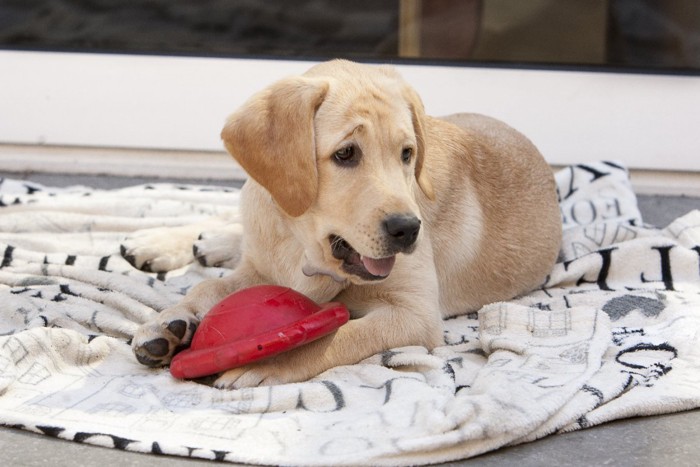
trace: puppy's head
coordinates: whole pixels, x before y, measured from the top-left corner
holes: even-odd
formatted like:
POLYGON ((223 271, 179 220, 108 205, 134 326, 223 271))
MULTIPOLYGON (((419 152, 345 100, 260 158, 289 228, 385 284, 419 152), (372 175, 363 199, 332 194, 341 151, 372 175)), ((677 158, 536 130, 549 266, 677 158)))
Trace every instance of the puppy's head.
POLYGON ((366 66, 344 61, 333 61, 316 66, 304 75, 280 81, 255 96, 229 119, 221 134, 227 149, 255 181, 265 188, 288 219, 295 235, 304 245, 309 264, 305 270, 306 274, 321 273, 356 283, 381 280, 390 274, 397 254, 413 252, 421 232, 421 220, 416 199, 419 191, 429 198, 433 198, 433 191, 423 165, 425 154, 423 131, 423 105, 414 91, 391 68, 366 66))

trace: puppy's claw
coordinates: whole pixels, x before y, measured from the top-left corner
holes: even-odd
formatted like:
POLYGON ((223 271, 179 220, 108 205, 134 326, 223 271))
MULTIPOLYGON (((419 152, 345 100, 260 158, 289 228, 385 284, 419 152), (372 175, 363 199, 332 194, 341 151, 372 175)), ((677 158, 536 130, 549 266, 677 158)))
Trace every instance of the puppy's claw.
MULTIPOLYGON (((193 255, 200 265, 205 266, 209 266, 208 262, 207 261, 206 254, 201 252, 200 249, 196 243, 194 244, 193 245, 193 255)), ((200 241, 201 239, 202 238, 200 234, 200 241)))
POLYGON ((120 253, 123 258, 132 266, 138 269, 138 267, 136 263, 136 259, 135 255, 129 253, 128 249, 125 245, 121 244, 120 247, 120 253))

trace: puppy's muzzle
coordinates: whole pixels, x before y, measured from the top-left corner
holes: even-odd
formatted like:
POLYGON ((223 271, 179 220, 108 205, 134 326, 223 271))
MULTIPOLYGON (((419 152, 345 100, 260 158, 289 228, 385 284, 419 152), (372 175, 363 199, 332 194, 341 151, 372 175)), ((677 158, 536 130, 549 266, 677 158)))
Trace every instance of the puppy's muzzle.
POLYGON ((387 234, 388 245, 391 250, 398 251, 409 251, 416 241, 420 230, 421 222, 418 218, 412 215, 399 214, 388 216, 384 221, 383 226, 387 234))

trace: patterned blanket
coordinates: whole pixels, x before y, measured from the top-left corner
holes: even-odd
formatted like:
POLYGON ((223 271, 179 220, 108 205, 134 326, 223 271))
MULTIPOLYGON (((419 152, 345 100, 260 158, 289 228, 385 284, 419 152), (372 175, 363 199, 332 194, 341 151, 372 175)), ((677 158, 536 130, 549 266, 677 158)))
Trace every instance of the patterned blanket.
POLYGON ((158 184, 103 191, 82 187, 59 189, 3 179, 0 190, 0 424, 74 441, 135 451, 260 464, 311 465, 414 465, 461 459, 495 449, 626 417, 679 411, 700 407, 700 211, 693 211, 662 230, 643 225, 625 169, 611 162, 572 166, 557 174, 565 232, 561 258, 544 285, 526 296, 445 321, 444 345, 430 352, 418 346, 393 349, 351 366, 334 368, 305 383, 224 392, 198 382, 173 380, 167 369, 149 369, 135 362, 128 341, 139 324, 178 300, 203 278, 225 275, 229 270, 192 264, 164 275, 137 271, 120 255, 119 246, 124 238, 148 227, 185 225, 213 214, 235 214, 239 194, 235 189, 158 184))

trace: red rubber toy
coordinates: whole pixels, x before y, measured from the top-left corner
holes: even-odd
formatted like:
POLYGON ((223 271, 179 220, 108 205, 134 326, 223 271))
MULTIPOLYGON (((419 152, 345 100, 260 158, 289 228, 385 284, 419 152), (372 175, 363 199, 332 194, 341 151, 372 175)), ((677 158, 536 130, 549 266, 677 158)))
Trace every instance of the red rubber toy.
POLYGON ((189 348, 175 355, 171 362, 170 371, 175 378, 196 378, 213 374, 237 367, 296 348, 333 332, 349 320, 349 312, 342 303, 334 302, 319 305, 307 297, 289 288, 269 285, 262 285, 241 290, 230 295, 213 307, 205 316, 200 323, 189 348))

